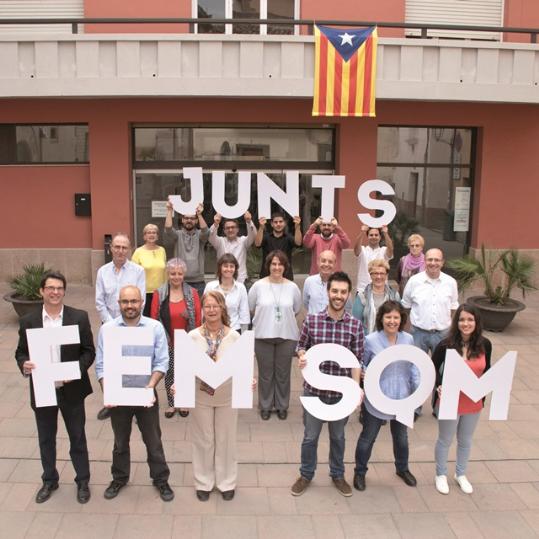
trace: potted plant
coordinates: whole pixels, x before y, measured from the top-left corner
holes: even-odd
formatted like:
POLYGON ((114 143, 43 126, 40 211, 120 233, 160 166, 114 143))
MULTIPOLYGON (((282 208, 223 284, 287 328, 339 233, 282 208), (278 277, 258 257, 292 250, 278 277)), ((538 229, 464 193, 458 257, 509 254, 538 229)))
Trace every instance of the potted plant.
POLYGON ((14 277, 10 283, 13 291, 4 295, 4 299, 12 304, 18 316, 21 317, 28 313, 41 308, 43 302, 39 291, 42 278, 51 269, 45 268, 44 263, 33 265, 24 265, 22 273, 14 277))
POLYGON ((484 292, 482 296, 473 296, 467 299, 468 303, 474 304, 481 311, 484 328, 491 331, 503 331, 509 324, 517 313, 526 307, 523 303, 510 297, 513 287, 520 289, 524 299, 526 291, 536 290, 532 282, 532 278, 534 273, 535 263, 532 259, 521 254, 516 249, 507 249, 498 254, 488 253, 482 244, 480 257, 476 258, 469 256, 449 261, 448 265, 453 271, 462 291, 478 280, 484 285, 484 292))

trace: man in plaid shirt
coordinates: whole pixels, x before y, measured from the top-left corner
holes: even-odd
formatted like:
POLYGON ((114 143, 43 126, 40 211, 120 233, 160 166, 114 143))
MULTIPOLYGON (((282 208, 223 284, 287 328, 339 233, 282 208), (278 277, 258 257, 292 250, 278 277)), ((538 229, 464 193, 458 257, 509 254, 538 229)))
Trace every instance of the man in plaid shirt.
MULTIPOLYGON (((313 346, 324 343, 332 343, 340 345, 352 351, 361 364, 363 354, 364 336, 362 324, 345 311, 345 305, 351 293, 352 283, 347 273, 337 271, 329 277, 327 285, 329 303, 326 309, 317 314, 308 314, 304 322, 296 350, 299 361, 298 365, 302 369, 306 364, 305 352, 313 346)), ((317 463, 317 449, 319 437, 324 421, 313 416, 304 409, 304 437, 301 450, 300 476, 291 488, 291 495, 298 496, 303 494, 314 476, 317 463)), ((352 496, 352 488, 344 478, 344 460, 345 440, 344 431, 348 417, 335 421, 327 421, 330 439, 330 454, 329 459, 330 475, 336 488, 344 496, 352 496)), ((352 377, 359 385, 360 369, 340 368, 336 362, 326 361, 320 364, 320 371, 328 375, 352 377)), ((341 399, 342 393, 314 388, 304 380, 304 396, 318 396, 326 404, 334 404, 341 399)))

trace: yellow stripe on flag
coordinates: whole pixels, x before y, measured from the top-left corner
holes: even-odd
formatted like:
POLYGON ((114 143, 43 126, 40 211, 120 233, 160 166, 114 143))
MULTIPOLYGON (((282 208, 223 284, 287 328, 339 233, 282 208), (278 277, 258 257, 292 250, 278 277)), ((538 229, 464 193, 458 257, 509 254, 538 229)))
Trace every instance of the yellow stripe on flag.
POLYGON ((331 43, 328 43, 327 52, 327 65, 326 108, 326 116, 332 116, 335 114, 334 107, 334 82, 335 72, 334 68, 335 60, 335 49, 331 43))
POLYGON ((365 68, 365 48, 363 43, 357 52, 357 57, 358 67, 357 71, 356 94, 356 101, 355 114, 360 116, 363 109, 364 95, 364 90, 365 68))
POLYGON ((316 24, 314 28, 315 32, 315 63, 314 86, 313 105, 312 116, 319 116, 319 93, 320 71, 320 31, 316 24))
POLYGON ((342 116, 348 116, 349 93, 350 73, 350 61, 346 62, 343 62, 342 70, 341 99, 341 104, 340 111, 335 111, 342 116))
POLYGON ((370 105, 369 109, 370 109, 371 116, 375 117, 375 105, 376 101, 375 92, 376 83, 377 51, 377 44, 378 38, 377 29, 376 27, 372 34, 373 47, 372 48, 372 60, 371 64, 372 68, 371 79, 370 105))

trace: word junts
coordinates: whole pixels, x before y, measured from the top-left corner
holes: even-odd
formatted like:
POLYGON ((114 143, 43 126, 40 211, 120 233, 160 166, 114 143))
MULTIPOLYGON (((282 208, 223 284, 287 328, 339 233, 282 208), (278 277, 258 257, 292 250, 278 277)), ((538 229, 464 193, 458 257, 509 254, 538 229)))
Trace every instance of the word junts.
MULTIPOLYGON (((271 200, 277 202, 284 211, 293 217, 299 215, 299 171, 285 171, 286 189, 282 189, 264 173, 257 173, 258 216, 267 218, 271 217, 271 200)), ((391 184, 378 179, 369 179, 362 183, 357 192, 358 201, 365 209, 382 212, 377 218, 368 213, 357 213, 358 220, 371 227, 381 227, 389 224, 396 216, 396 207, 390 201, 371 198, 371 193, 379 193, 383 195, 395 195, 391 184)), ((242 216, 249 208, 251 201, 251 171, 238 171, 238 200, 233 206, 225 203, 225 171, 212 171, 212 205, 214 210, 226 218, 236 218, 242 216)), ((184 167, 183 177, 190 180, 191 196, 190 201, 184 201, 181 195, 171 195, 169 199, 175 211, 181 214, 192 215, 196 213, 197 206, 204 201, 203 178, 202 167, 184 167)), ((346 179, 343 175, 315 175, 311 179, 312 188, 321 188, 321 217, 328 221, 334 217, 335 199, 335 190, 345 187, 346 179)))
MULTIPOLYGON (((199 385, 197 378, 215 388, 232 379, 232 408, 253 408, 252 382, 254 369, 254 332, 247 331, 215 362, 197 346, 184 330, 175 330, 174 377, 176 387, 175 408, 194 408, 199 385)), ((413 428, 414 410, 430 396, 435 382, 434 366, 429 356, 419 348, 409 345, 395 345, 384 350, 371 361, 364 377, 365 393, 373 407, 386 414, 394 415, 399 422, 413 428), (386 366, 398 361, 406 361, 415 365, 420 375, 420 384, 411 395, 403 399, 392 399, 384 395, 380 387, 380 378, 386 366)), ((122 387, 122 377, 126 375, 151 375, 151 357, 146 354, 152 349, 154 336, 151 328, 104 326, 103 332, 104 372, 104 405, 148 406, 153 400, 153 389, 122 387), (123 356, 121 350, 131 350, 131 355, 123 356)), ((438 417, 442 419, 456 419, 459 399, 461 391, 475 401, 492 392, 489 420, 507 420, 510 396, 517 356, 516 352, 508 352, 480 377, 476 376, 455 350, 449 350, 446 355, 440 407, 438 417)), ((306 351, 307 366, 301 371, 305 379, 312 387, 340 392, 342 397, 339 403, 328 405, 315 396, 301 396, 301 402, 307 411, 322 420, 336 420, 349 416, 361 402, 362 390, 352 378, 323 374, 318 367, 329 358, 343 368, 360 368, 358 360, 350 350, 337 344, 319 344, 306 351)), ((60 328, 32 329, 33 338, 29 340, 31 356, 36 365, 32 375, 37 407, 56 404, 55 381, 80 378, 77 362, 55 363, 51 361, 50 347, 76 342, 78 326, 64 326, 60 328)))

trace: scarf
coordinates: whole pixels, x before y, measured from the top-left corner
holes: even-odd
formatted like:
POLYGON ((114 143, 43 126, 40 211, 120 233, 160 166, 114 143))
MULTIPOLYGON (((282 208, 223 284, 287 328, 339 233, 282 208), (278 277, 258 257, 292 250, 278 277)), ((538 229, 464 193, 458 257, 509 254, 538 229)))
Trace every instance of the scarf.
POLYGON ((402 265, 403 272, 406 271, 410 272, 411 274, 419 272, 424 271, 425 267, 425 256, 422 251, 419 256, 414 256, 409 253, 404 257, 403 266, 402 265))

